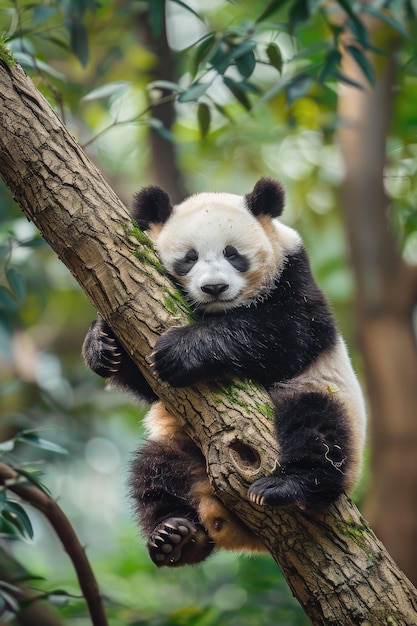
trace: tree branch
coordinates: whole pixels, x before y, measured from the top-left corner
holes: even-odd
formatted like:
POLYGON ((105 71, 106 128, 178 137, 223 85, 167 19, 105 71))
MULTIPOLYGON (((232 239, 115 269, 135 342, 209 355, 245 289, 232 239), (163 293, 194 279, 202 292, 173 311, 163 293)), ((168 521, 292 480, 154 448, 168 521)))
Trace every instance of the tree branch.
POLYGON ((401 625, 416 623, 417 592, 398 569, 351 502, 344 497, 328 510, 315 516, 294 510, 287 511, 256 507, 245 497, 249 483, 272 470, 277 454, 269 396, 247 380, 225 388, 204 386, 174 390, 155 379, 148 361, 157 337, 172 324, 187 323, 187 315, 172 286, 162 273, 159 262, 140 234, 133 232, 126 210, 62 125, 57 117, 18 66, 8 67, 0 63, 0 172, 25 213, 38 227, 47 241, 72 272, 95 307, 108 322, 167 407, 178 419, 205 455, 214 490, 229 508, 234 510, 263 540, 281 567, 293 591, 314 625, 333 626, 388 623, 390 619, 401 625))
POLYGON ((87 603, 93 626, 108 626, 107 620, 96 580, 84 550, 78 539, 77 535, 65 514, 55 501, 40 489, 32 485, 27 484, 27 480, 5 464, 0 463, 0 483, 11 491, 43 513, 50 523, 60 540, 65 550, 68 554, 74 566, 83 595, 87 603))

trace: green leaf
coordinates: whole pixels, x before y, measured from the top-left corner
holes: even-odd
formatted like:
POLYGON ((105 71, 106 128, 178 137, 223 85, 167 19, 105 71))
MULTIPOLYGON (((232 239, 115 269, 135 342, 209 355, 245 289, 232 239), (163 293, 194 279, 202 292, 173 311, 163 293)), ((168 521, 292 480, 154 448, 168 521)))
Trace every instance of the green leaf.
POLYGON ((314 16, 326 3, 327 0, 307 0, 308 11, 309 11, 310 16, 314 16))
POLYGON ((8 452, 14 449, 16 441, 14 438, 12 439, 11 439, 0 442, 0 452, 8 452))
POLYGON ((16 60, 25 68, 36 70, 40 70, 59 80, 65 80, 65 75, 59 72, 49 65, 38 58, 30 54, 20 51, 13 51, 13 54, 16 60))
POLYGON ((320 82, 325 82, 328 77, 333 73, 340 64, 342 57, 341 53, 337 49, 332 49, 326 56, 325 62, 323 67, 319 74, 318 78, 320 82))
POLYGON ((33 18, 33 23, 35 27, 46 21, 52 17, 57 13, 57 8, 53 6, 48 6, 36 5, 34 9, 33 18))
POLYGON ((236 122, 235 121, 233 117, 227 110, 227 108, 217 103, 214 103, 214 106, 218 112, 230 122, 234 124, 236 122))
POLYGON ((219 56, 219 54, 216 54, 216 60, 212 59, 212 64, 215 68, 220 74, 224 74, 228 67, 237 59, 246 55, 256 47, 256 42, 252 40, 248 40, 236 46, 233 46, 231 50, 224 55, 219 56))
POLYGON ((317 69, 321 67, 321 63, 315 62, 317 63, 312 63, 307 67, 304 68, 299 72, 292 75, 288 75, 288 74, 278 81, 262 95, 262 97, 256 102, 255 107, 258 108, 267 102, 271 100, 280 93, 285 90, 286 90, 288 85, 295 82, 298 78, 307 76, 311 76, 317 69))
POLYGON ((148 0, 148 18, 149 24, 151 28, 152 34, 154 38, 158 38, 161 34, 163 30, 165 17, 165 0, 148 0))
POLYGON ((174 142, 175 138, 173 134, 170 130, 166 128, 161 120, 157 118, 150 118, 147 120, 147 124, 162 137, 167 141, 174 142))
POLYGON ((351 28, 355 35, 358 41, 364 48, 368 48, 369 44, 368 34, 366 29, 352 7, 349 0, 336 0, 338 4, 342 7, 351 20, 351 28))
POLYGON ((189 88, 180 95, 178 99, 179 102, 190 102, 195 101, 205 93, 211 84, 210 82, 202 83, 197 82, 192 84, 189 88))
POLYGON ((107 98, 114 96, 121 97, 128 89, 130 87, 130 83, 126 81, 116 81, 107 83, 91 91, 82 98, 83 101, 90 101, 102 99, 107 98))
POLYGON ((305 22, 310 18, 310 14, 308 6, 306 0, 299 0, 290 7, 288 18, 289 16, 289 24, 291 32, 295 31, 299 23, 305 22))
POLYGON ((47 247, 47 242, 46 244, 45 240, 40 237, 37 236, 33 238, 23 241, 19 241, 19 245, 22 247, 37 248, 43 247, 47 247))
POLYGON ((377 9, 370 5, 364 3, 361 7, 361 10, 370 14, 385 22, 395 30, 401 34, 405 38, 409 39, 409 33, 406 28, 389 14, 383 11, 377 9))
POLYGON ((26 534, 29 538, 33 539, 33 530, 31 522, 26 512, 22 506, 16 502, 14 502, 7 500, 2 510, 2 515, 4 519, 18 529, 22 534, 26 534))
POLYGON ((47 451, 52 452, 59 454, 68 454, 68 451, 64 448, 57 444, 41 437, 33 430, 27 430, 19 433, 16 437, 16 441, 22 442, 47 451))
POLYGON ((10 313, 18 313, 18 307, 13 297, 11 292, 5 286, 0 286, 0 311, 4 311, 10 313))
POLYGON ((239 72, 244 78, 249 78, 252 74, 256 66, 256 59, 252 50, 243 56, 236 58, 236 65, 239 72))
POLYGON ((70 48, 84 68, 87 65, 89 57, 88 31, 80 19, 73 16, 71 21, 68 26, 70 33, 70 48))
POLYGON ((78 594, 73 594, 61 589, 57 589, 52 591, 44 593, 44 598, 48 600, 53 606, 61 607, 66 605, 70 599, 79 599, 83 597, 78 594))
POLYGON ((248 97, 245 92, 246 90, 242 87, 241 83, 238 83, 232 79, 228 77, 223 77, 224 82, 238 102, 247 110, 250 111, 252 107, 252 105, 248 97))
POLYGON ((358 47, 349 45, 346 46, 346 50, 352 57, 356 62, 371 85, 375 85, 375 76, 374 69, 370 61, 365 55, 358 47))
POLYGON ((199 66, 209 59, 215 52, 220 44, 215 35, 211 33, 198 45, 195 51, 194 56, 192 63, 192 75, 195 76, 198 70, 199 66))
POLYGON ((271 65, 280 73, 282 72, 283 63, 283 59, 280 47, 275 43, 270 43, 265 50, 271 65))
POLYGON ((211 113, 210 109, 208 105, 204 103, 199 103, 197 113, 197 117, 200 130, 201 137, 204 138, 207 136, 210 127, 211 119, 211 113))
POLYGON ((333 71, 331 75, 339 81, 349 86, 350 86, 363 90, 363 85, 362 85, 356 81, 355 81, 339 71, 333 71))
POLYGON ((171 81, 163 80, 156 80, 148 83, 147 88, 149 90, 156 89, 167 90, 176 93, 182 93, 186 90, 177 83, 171 81))
POLYGON ((313 79, 309 76, 304 75, 298 77, 293 81, 287 85, 286 90, 286 96, 288 104, 292 104, 292 103, 301 98, 306 96, 310 89, 313 83, 313 79))
MULTIPOLYGON (((3 614, 5 608, 11 612, 17 614, 21 608, 15 596, 8 592, 3 589, 0 589, 0 597, 3 601, 3 605, 4 606, 0 607, 2 609, 1 614, 3 614)), ((17 596, 22 592, 18 588, 14 588, 18 591, 17 596)))
POLYGON ((6 270, 6 277, 9 284, 14 294, 17 298, 19 302, 23 302, 25 297, 26 291, 25 281, 21 275, 12 267, 6 270))
POLYGON ((31 471, 31 472, 23 470, 20 466, 19 468, 16 468, 17 473, 24 478, 25 478, 28 484, 33 485, 47 495, 52 496, 50 491, 42 482, 41 484, 40 477, 44 474, 39 470, 31 471))
POLYGON ((273 1, 268 4, 268 5, 257 19, 255 23, 259 23, 262 21, 266 20, 271 15, 283 7, 289 1, 287 0, 273 0, 273 1))
POLYGON ((191 7, 180 0, 171 0, 186 10, 190 12, 195 16, 201 21, 204 23, 204 19, 191 7))
POLYGON ((81 19, 84 15, 87 10, 93 11, 98 7, 94 0, 60 0, 59 3, 67 16, 77 15, 81 19))

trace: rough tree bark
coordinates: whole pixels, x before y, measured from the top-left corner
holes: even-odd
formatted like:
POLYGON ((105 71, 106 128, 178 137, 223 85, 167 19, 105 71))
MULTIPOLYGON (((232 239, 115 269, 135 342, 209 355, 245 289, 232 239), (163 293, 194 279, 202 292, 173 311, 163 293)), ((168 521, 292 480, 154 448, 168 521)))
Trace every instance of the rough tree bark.
MULTIPOLYGON (((340 90, 339 111, 342 122, 338 135, 346 170, 342 191, 342 208, 346 224, 357 288, 357 331, 363 357, 371 416, 370 425, 372 482, 366 504, 366 511, 373 527, 399 565, 415 584, 417 579, 417 352, 415 333, 413 326, 413 312, 417 303, 417 271, 402 260, 392 231, 389 226, 389 201, 383 185, 388 130, 392 113, 396 66, 395 53, 388 58, 379 55, 372 58, 377 71, 377 81, 374 88, 369 87, 359 67, 348 54, 344 56, 344 73, 364 86, 362 90, 346 86, 340 90)), ((366 22, 368 32, 373 34, 377 28, 378 46, 382 42, 385 49, 396 50, 396 34, 387 27, 381 28, 380 22, 367 17, 366 22)))
POLYGON ((347 626, 393 624, 411 626, 417 624, 417 592, 395 564, 348 498, 343 497, 327 511, 313 517, 298 511, 277 511, 255 507, 246 498, 247 486, 256 478, 272 470, 277 453, 272 432, 271 413, 267 394, 247 381, 234 384, 226 389, 202 386, 177 391, 155 380, 149 365, 149 355, 158 336, 171 325, 187 321, 187 315, 172 286, 163 275, 158 261, 139 233, 133 231, 125 209, 21 69, 7 59, 0 62, 0 173, 24 212, 38 227, 46 240, 72 272, 95 307, 110 324, 170 411, 177 417, 205 455, 213 487, 225 504, 234 510, 263 539, 311 621, 316 626, 347 626))

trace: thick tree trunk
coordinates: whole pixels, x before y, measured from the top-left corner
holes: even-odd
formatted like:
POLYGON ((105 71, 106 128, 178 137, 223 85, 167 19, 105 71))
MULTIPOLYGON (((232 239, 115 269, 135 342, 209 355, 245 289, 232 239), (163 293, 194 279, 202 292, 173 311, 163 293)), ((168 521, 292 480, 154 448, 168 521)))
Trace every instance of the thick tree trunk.
POLYGON ((247 486, 255 479, 272 470, 276 453, 269 400, 265 392, 248 382, 210 389, 206 386, 177 390, 161 384, 153 376, 148 362, 155 340, 169 325, 187 322, 187 315, 173 287, 163 275, 158 261, 140 233, 134 232, 124 208, 19 67, 0 62, 0 173, 25 213, 38 227, 47 241, 75 276, 96 308, 110 324, 170 411, 177 417, 205 454, 213 487, 225 504, 234 510, 262 538, 281 567, 294 593, 314 625, 331 626, 396 624, 410 626, 417 623, 417 592, 397 567, 349 500, 345 497, 323 514, 313 517, 298 511, 277 511, 255 507, 246 498, 247 486))
MULTIPOLYGON (((369 87, 357 64, 347 54, 344 60, 344 73, 365 86, 363 90, 344 86, 340 93, 339 108, 341 123, 339 138, 346 171, 342 192, 342 206, 346 223, 357 287, 357 330, 364 362, 371 416, 370 432, 372 481, 366 506, 367 514, 374 529, 396 561, 413 582, 417 582, 417 354, 413 322, 413 310, 417 302, 417 272, 402 261, 389 225, 389 201, 384 190, 383 179, 386 162, 386 140, 392 108, 392 99, 396 68, 394 54, 387 62, 384 57, 376 58, 379 74, 375 88, 369 87)), ((392 31, 387 30, 386 47, 391 36, 391 48, 395 47, 392 31)), ((367 25, 372 33, 372 19, 367 25)))

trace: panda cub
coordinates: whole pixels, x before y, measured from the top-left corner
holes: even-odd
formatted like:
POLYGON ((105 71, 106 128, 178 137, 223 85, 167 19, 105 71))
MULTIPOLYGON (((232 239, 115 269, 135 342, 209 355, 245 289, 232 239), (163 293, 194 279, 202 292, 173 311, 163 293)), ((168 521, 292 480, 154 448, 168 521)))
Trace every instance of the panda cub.
MULTIPOLYGON (((248 496, 256 505, 289 506, 317 510, 333 502, 343 491, 352 489, 358 479, 365 436, 365 414, 363 398, 343 341, 338 333, 330 310, 312 275, 308 258, 299 234, 279 221, 284 205, 284 191, 279 183, 263 177, 244 197, 225 193, 199 193, 173 207, 167 194, 156 186, 146 187, 136 195, 131 215, 153 242, 168 275, 179 287, 196 314, 196 322, 187 326, 171 328, 157 340, 154 352, 154 366, 158 377, 176 387, 237 377, 251 378, 267 388, 276 411, 275 430, 279 455, 276 470, 250 485, 248 496)), ((263 544, 233 513, 225 509, 212 490, 208 480, 203 456, 158 399, 105 322, 100 318, 91 324, 83 346, 83 355, 90 368, 116 386, 126 388, 153 404, 146 418, 149 438, 136 454, 132 464, 130 481, 131 493, 151 558, 156 565, 173 567, 200 562, 216 547, 239 551, 265 551, 263 544)))

